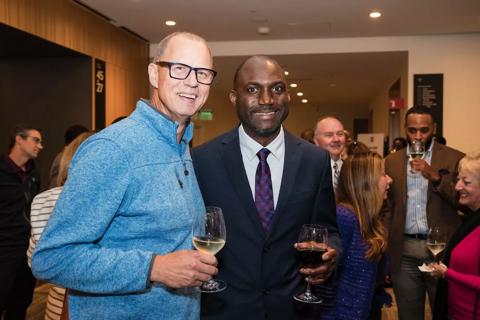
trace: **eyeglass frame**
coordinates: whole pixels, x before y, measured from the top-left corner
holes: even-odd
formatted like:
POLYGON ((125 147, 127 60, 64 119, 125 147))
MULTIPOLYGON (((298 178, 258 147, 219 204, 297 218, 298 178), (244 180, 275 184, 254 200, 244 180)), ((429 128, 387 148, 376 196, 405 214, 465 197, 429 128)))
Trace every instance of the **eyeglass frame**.
POLYGON ((192 70, 195 71, 195 77, 198 83, 200 83, 206 85, 211 85, 213 82, 218 72, 212 69, 204 68, 192 67, 186 64, 177 62, 160 61, 156 61, 155 64, 159 66, 167 66, 169 70, 169 77, 178 80, 184 80, 188 78, 192 71, 192 70), (189 71, 188 72, 184 78, 178 77, 173 76, 171 67, 175 65, 180 65, 185 67, 189 69, 189 71), (207 83, 203 82, 198 79, 198 71, 200 70, 204 70, 212 73, 213 75, 211 82, 207 83))
POLYGON ((31 139, 34 143, 38 145, 42 145, 43 147, 43 141, 42 139, 35 136, 30 135, 26 134, 27 135, 18 133, 17 136, 20 136, 23 140, 27 140, 28 138, 32 138, 31 139))

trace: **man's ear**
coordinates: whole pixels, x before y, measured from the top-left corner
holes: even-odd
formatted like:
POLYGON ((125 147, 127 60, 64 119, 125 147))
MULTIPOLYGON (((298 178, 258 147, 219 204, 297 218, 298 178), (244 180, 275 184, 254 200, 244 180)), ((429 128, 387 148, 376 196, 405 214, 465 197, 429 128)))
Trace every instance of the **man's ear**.
POLYGON ((153 87, 158 89, 158 68, 156 64, 152 63, 150 63, 148 67, 148 72, 150 85, 153 87))
POLYGON ((232 89, 229 93, 229 98, 231 102, 233 105, 234 106, 236 105, 237 97, 237 93, 236 91, 232 89))

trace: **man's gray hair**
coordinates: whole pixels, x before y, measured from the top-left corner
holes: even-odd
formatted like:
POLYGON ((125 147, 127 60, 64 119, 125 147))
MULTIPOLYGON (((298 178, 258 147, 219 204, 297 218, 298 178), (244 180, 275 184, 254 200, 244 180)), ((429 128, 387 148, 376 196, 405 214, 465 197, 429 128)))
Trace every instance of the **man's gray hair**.
POLYGON ((161 59, 171 39, 175 37, 180 36, 190 39, 205 43, 208 49, 208 46, 206 40, 202 37, 196 34, 188 32, 175 32, 168 35, 159 42, 156 49, 155 56, 153 61, 156 62, 161 61, 161 59))

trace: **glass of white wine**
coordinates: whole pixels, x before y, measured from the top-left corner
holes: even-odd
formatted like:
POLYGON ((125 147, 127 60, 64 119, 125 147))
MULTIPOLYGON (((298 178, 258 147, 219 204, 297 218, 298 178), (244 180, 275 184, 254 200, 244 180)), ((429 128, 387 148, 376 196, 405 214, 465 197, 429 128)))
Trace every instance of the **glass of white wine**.
MULTIPOLYGON (((409 148, 409 152, 410 160, 419 159, 423 158, 425 151, 425 146, 423 142, 419 140, 414 140, 410 143, 409 148)), ((415 170, 411 169, 411 173, 417 173, 415 170)))
POLYGON ((432 252, 434 263, 436 259, 436 257, 439 253, 443 251, 446 245, 446 239, 445 235, 441 230, 439 227, 432 227, 429 231, 426 244, 427 248, 430 250, 431 254, 432 252))
MULTIPOLYGON (((221 208, 212 206, 206 206, 205 214, 197 216, 193 223, 193 236, 192 241, 195 248, 200 251, 205 253, 209 253, 214 255, 220 251, 225 244, 226 238, 226 229, 223 214, 221 208)), ((201 292, 210 293, 220 292, 226 289, 226 284, 224 281, 216 279, 211 279, 207 282, 203 283, 200 288, 201 292)))

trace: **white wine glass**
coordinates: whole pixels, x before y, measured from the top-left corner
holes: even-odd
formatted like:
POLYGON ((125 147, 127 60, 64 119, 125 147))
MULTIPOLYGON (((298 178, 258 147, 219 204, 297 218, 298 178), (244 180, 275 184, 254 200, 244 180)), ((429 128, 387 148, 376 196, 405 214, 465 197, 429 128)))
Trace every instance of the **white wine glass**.
POLYGON ((446 239, 445 235, 441 230, 439 227, 433 227, 429 229, 429 231, 426 244, 427 248, 429 249, 433 256, 433 262, 437 261, 436 260, 436 257, 439 253, 443 251, 446 245, 446 239))
MULTIPOLYGON (((193 223, 192 232, 193 230, 193 236, 192 241, 195 248, 199 251, 215 255, 217 253, 222 249, 225 244, 226 238, 226 229, 223 214, 221 208, 212 206, 206 206, 205 214, 197 216, 193 223)), ((203 283, 200 287, 200 292, 211 293, 219 292, 226 289, 226 284, 224 281, 216 279, 211 279, 208 281, 203 283)))
MULTIPOLYGON (((414 140, 410 143, 409 148, 409 152, 410 160, 419 159, 423 158, 423 157, 425 153, 425 146, 423 142, 419 140, 414 140)), ((418 172, 412 169, 411 168, 411 173, 416 173, 418 172)))
MULTIPOLYGON (((302 268, 314 268, 318 267, 324 263, 322 258, 323 254, 327 252, 328 242, 328 231, 326 227, 320 225, 308 224, 304 224, 300 232, 297 247, 300 257, 300 263, 302 268)), ((316 297, 311 291, 310 284, 307 280, 307 284, 305 292, 300 293, 294 296, 295 300, 305 303, 318 304, 324 300, 320 297, 316 297)))

